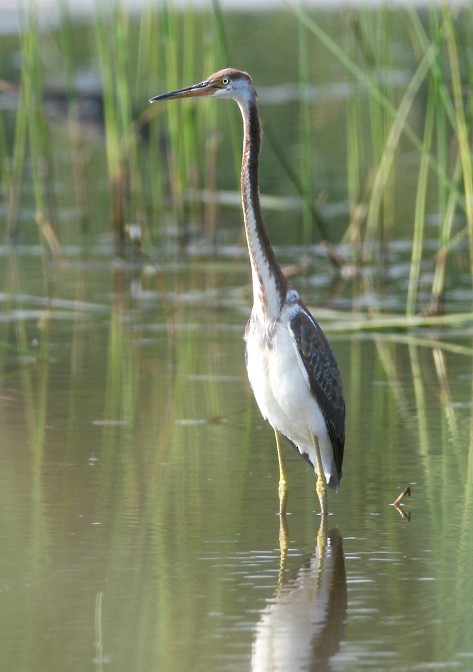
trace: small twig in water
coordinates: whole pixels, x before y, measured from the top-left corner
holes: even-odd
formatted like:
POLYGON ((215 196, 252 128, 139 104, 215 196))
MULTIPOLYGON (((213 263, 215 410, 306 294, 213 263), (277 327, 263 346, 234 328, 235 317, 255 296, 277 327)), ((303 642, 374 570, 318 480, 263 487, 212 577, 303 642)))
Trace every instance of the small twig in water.
POLYGON ((411 496, 411 490, 409 486, 408 485, 401 493, 392 504, 394 506, 399 506, 400 504, 406 496, 411 496))
POLYGON ((411 496, 411 490, 409 486, 405 488, 391 505, 395 507, 395 508, 404 520, 409 521, 411 518, 411 514, 403 509, 401 504, 406 496, 411 496))

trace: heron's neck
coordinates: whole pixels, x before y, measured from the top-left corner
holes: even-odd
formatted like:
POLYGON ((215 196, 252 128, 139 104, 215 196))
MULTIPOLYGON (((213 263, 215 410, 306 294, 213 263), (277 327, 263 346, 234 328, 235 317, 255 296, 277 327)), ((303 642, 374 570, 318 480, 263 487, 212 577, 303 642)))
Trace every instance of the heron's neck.
POLYGON ((261 143, 261 131, 256 103, 252 99, 248 102, 239 103, 244 123, 244 134, 241 173, 241 182, 243 213, 252 273, 254 306, 253 310, 262 311, 261 318, 273 321, 277 319, 286 296, 287 288, 287 281, 276 258, 270 242, 262 214, 259 195, 258 176, 258 168, 261 143))

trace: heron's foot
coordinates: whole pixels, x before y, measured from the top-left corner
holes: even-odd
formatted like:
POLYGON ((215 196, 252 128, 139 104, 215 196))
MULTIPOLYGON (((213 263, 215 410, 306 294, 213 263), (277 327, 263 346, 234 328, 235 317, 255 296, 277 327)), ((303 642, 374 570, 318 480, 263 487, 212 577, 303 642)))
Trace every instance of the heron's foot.
POLYGON ((320 503, 321 511, 322 516, 328 516, 327 493, 327 487, 326 482, 324 477, 319 475, 317 479, 316 488, 317 495, 320 503))

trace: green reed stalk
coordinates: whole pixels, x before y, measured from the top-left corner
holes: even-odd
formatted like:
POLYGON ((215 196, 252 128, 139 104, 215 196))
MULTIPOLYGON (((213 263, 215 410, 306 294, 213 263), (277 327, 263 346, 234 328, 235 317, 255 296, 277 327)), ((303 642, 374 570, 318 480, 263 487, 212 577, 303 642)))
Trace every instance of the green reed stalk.
POLYGON ((457 39, 451 9, 446 5, 442 5, 442 11, 446 32, 446 41, 449 57, 450 70, 452 81, 452 91, 456 120, 456 132, 462 169, 463 185, 466 206, 465 210, 470 254, 470 272, 473 280, 473 170, 469 139, 469 132, 465 107, 463 99, 464 94, 462 83, 461 66, 459 60, 457 39))
POLYGON ((96 0, 96 36, 102 75, 103 98, 108 175, 111 191, 112 227, 117 243, 125 238, 125 226, 128 209, 128 184, 130 165, 130 135, 132 128, 132 107, 129 71, 129 47, 131 38, 128 15, 122 5, 110 6, 96 0))
MULTIPOLYGON (((418 141, 412 134, 408 120, 408 113, 421 86, 429 74, 435 69, 440 47, 440 40, 435 38, 434 43, 424 38, 423 43, 424 51, 416 71, 408 87, 400 104, 386 144, 386 150, 379 168, 373 192, 375 199, 371 198, 370 209, 371 213, 375 214, 377 210, 377 200, 380 195, 376 195, 377 187, 383 184, 385 177, 385 172, 392 160, 394 150, 397 145, 402 134, 407 135, 419 151, 427 165, 437 174, 439 188, 455 195, 460 199, 458 188, 454 181, 449 177, 447 171, 447 164, 444 160, 444 154, 440 153, 437 159, 431 151, 426 151, 425 141, 418 147, 418 141)), ((413 25, 418 37, 420 33, 418 24, 416 20, 413 25)), ((442 99, 445 99, 445 91, 441 87, 442 99)), ((444 33, 444 26, 440 27, 440 34, 444 33)), ((411 295, 411 304, 408 309, 412 310, 412 292, 411 295)))
POLYGON ((429 155, 432 149, 437 104, 436 85, 431 81, 429 91, 424 130, 424 150, 421 157, 416 196, 411 258, 406 305, 406 315, 413 315, 416 309, 418 284, 420 276, 424 237, 427 190, 429 175, 429 155))
MULTIPOLYGON (((317 37, 354 77, 365 86, 368 92, 372 114, 372 130, 373 146, 378 148, 378 153, 382 151, 385 134, 384 127, 388 124, 386 120, 396 116, 396 109, 381 86, 377 78, 373 75, 372 68, 374 56, 362 32, 357 35, 363 37, 361 45, 365 61, 369 66, 367 71, 366 66, 360 67, 319 25, 301 6, 291 4, 292 9, 302 24, 306 26, 310 33, 317 37)), ((368 233, 365 256, 370 256, 372 252, 372 245, 374 234, 378 227, 380 207, 382 200, 386 194, 385 188, 390 170, 390 163, 388 159, 388 152, 384 150, 382 156, 378 177, 375 183, 375 200, 371 202, 368 223, 368 233)), ((412 132, 412 138, 417 139, 416 133, 412 132)))
MULTIPOLYGON (((207 139, 199 122, 199 112, 208 113, 208 110, 200 110, 194 105, 188 105, 186 122, 181 130, 183 134, 183 147, 185 154, 185 179, 184 194, 186 205, 186 214, 192 222, 202 223, 201 199, 195 196, 200 189, 199 176, 202 172, 200 168, 200 158, 207 155, 207 139)), ((184 52, 182 76, 182 82, 193 82, 203 78, 206 74, 196 73, 195 55, 197 46, 197 29, 196 22, 197 16, 193 9, 186 7, 181 15, 180 19, 182 26, 178 41, 186 45, 184 52)))
POLYGON ((383 165, 379 180, 375 178, 366 225, 365 242, 363 246, 363 253, 366 260, 372 260, 372 242, 376 237, 381 243, 385 254, 389 239, 389 233, 394 217, 394 198, 393 194, 394 184, 394 165, 396 144, 391 147, 388 143, 390 120, 388 112, 382 103, 383 99, 393 100, 392 87, 385 73, 390 70, 389 35, 390 22, 385 9, 373 16, 371 12, 361 12, 361 18, 366 17, 360 23, 358 42, 362 52, 367 72, 373 83, 373 87, 382 94, 382 99, 372 95, 368 96, 369 113, 369 125, 371 133, 372 159, 375 166, 383 165), (385 36, 374 41, 366 36, 385 36))
MULTIPOLYGON (((231 67, 233 60, 225 27, 225 21, 219 0, 212 0, 213 31, 216 39, 217 49, 219 67, 231 67)), ((227 106, 230 129, 230 134, 236 183, 239 183, 241 160, 241 147, 242 143, 241 134, 241 121, 238 114, 235 114, 231 106, 227 106)), ((210 64, 210 70, 214 70, 214 59, 210 64)))
MULTIPOLYGON (((219 0, 212 0, 212 8, 213 30, 217 47, 217 55, 209 64, 209 72, 216 68, 225 67, 231 67, 233 60, 229 45, 223 12, 220 5, 219 0)), ((235 184, 239 185, 241 160, 241 152, 242 138, 241 121, 233 106, 226 106, 227 121, 229 125, 229 132, 224 135, 230 138, 234 172, 235 176, 235 184)), ((216 161, 217 145, 217 141, 214 141, 213 146, 216 151, 212 152, 212 145, 209 154, 209 161, 208 165, 211 172, 215 173, 215 177, 217 173, 216 167, 211 164, 216 161)), ((209 111, 217 115, 217 106, 209 106, 209 111)), ((217 117, 212 115, 209 119, 209 123, 212 123, 217 117)), ((214 211, 211 216, 215 217, 216 213, 214 211)), ((218 186, 215 178, 215 185, 218 186)), ((215 231, 213 235, 215 239, 215 231)))
POLYGON ((89 201, 86 183, 86 168, 84 160, 84 145, 79 117, 78 102, 75 80, 75 68, 76 58, 73 35, 73 23, 66 0, 60 0, 60 10, 61 20, 59 36, 66 81, 68 134, 70 139, 71 163, 76 203, 79 213, 80 223, 82 231, 86 232, 89 209, 89 201))
POLYGON ((160 25, 159 12, 156 12, 151 0, 147 1, 141 13, 136 44, 136 67, 134 75, 131 79, 131 96, 139 113, 129 137, 128 143, 133 154, 132 167, 130 171, 130 190, 131 210, 134 222, 139 223, 141 234, 141 241, 147 248, 151 243, 153 231, 150 226, 147 198, 150 194, 152 204, 156 206, 163 203, 165 187, 162 171, 154 169, 154 165, 144 164, 145 156, 151 163, 159 153, 159 138, 157 126, 150 123, 153 111, 147 100, 155 94, 154 88, 159 80, 159 50, 156 46, 156 35, 160 35, 160 25), (152 154, 142 151, 145 133, 149 133, 149 141, 153 149, 152 154), (143 82, 148 83, 143 91, 143 82))
MULTIPOLYGON (((435 59, 439 46, 435 43, 430 43, 426 46, 416 71, 399 106, 395 105, 380 87, 379 82, 366 71, 366 67, 360 67, 342 48, 337 41, 328 35, 303 7, 291 3, 291 8, 298 18, 310 31, 339 61, 354 78, 365 87, 370 98, 377 103, 391 121, 391 126, 375 180, 371 202, 367 228, 367 237, 365 241, 365 257, 372 258, 373 245, 378 227, 377 216, 383 194, 383 188, 390 171, 395 150, 401 136, 405 136, 416 150, 422 152, 423 144, 417 133, 408 122, 408 115, 417 92, 430 72, 430 68, 435 59)), ((430 154, 428 160, 430 166, 446 189, 458 192, 458 188, 448 174, 446 165, 439 163, 436 157, 430 154)), ((462 197, 459 193, 459 201, 462 202, 462 197)))
MULTIPOLYGON (((5 201, 7 209, 6 224, 6 231, 7 239, 12 239, 15 235, 17 231, 18 215, 18 211, 22 178, 24 170, 27 140, 27 113, 22 101, 23 97, 20 89, 18 101, 18 106, 15 121, 15 128, 11 161, 11 169, 7 170, 3 181, 5 196, 5 201)), ((5 141, 5 152, 3 155, 6 159, 8 152, 5 141)))
MULTIPOLYGON (((424 56, 405 92, 389 131, 384 148, 375 176, 369 207, 364 244, 364 255, 366 260, 372 259, 374 241, 376 237, 378 216, 380 211, 380 207, 384 192, 384 187, 389 177, 395 157, 395 153, 402 135, 405 130, 408 116, 414 101, 415 97, 430 71, 431 53, 424 56)), ((429 154, 429 164, 431 159, 429 154)))
MULTIPOLYGON (((0 190, 0 194, 2 194, 4 202, 8 204, 8 200, 12 185, 11 174, 11 160, 9 146, 4 121, 4 115, 3 111, 0 111, 0 183, 2 186, 0 190)), ((0 92, 5 89, 5 84, 0 83, 0 92)), ((9 209, 7 205, 7 214, 9 209)))
MULTIPOLYGON (((363 154, 368 151, 363 140, 366 134, 362 105, 363 95, 355 85, 352 94, 347 103, 347 128, 346 132, 347 142, 347 179, 350 219, 346 237, 350 242, 354 258, 361 263, 362 241, 362 226, 367 217, 369 200, 373 184, 373 167, 367 175, 362 177, 362 171, 367 159, 363 154)), ((358 13, 352 16, 350 24, 356 41, 349 40, 347 46, 355 61, 358 50, 361 54, 364 64, 368 71, 372 73, 376 64, 376 58, 366 34, 377 34, 377 29, 370 28, 366 31, 358 13)), ((379 129, 379 122, 382 116, 378 113, 374 115, 375 120, 374 124, 369 123, 372 141, 372 155, 381 154, 381 147, 385 131, 380 136, 379 129)), ((375 111, 375 106, 371 103, 369 109, 371 118, 375 111)), ((379 159, 370 157, 369 163, 374 166, 379 159)))
MULTIPOLYGON (((435 256, 435 268, 432 285, 431 296, 431 305, 429 308, 430 313, 439 314, 442 312, 442 305, 446 287, 447 261, 450 250, 457 242, 457 237, 452 237, 455 216, 457 211, 458 199, 457 192, 453 191, 449 194, 442 216, 439 240, 440 246, 435 256)), ((459 157, 457 156, 453 172, 453 176, 456 182, 459 182, 461 177, 461 163, 459 157)))
MULTIPOLYGON (((214 180, 210 187, 216 189, 215 155, 216 151, 216 127, 215 118, 219 111, 212 106, 199 106, 185 101, 182 105, 157 105, 152 113, 164 117, 164 133, 166 140, 166 156, 165 167, 167 188, 170 194, 173 214, 176 218, 176 227, 180 241, 185 242, 188 230, 187 220, 201 224, 210 222, 210 231, 215 220, 214 213, 208 220, 203 217, 204 211, 196 194, 200 190, 199 176, 205 174, 214 180), (206 128, 211 128, 210 136, 206 128)), ((202 30, 213 30, 211 20, 187 7, 182 11, 175 10, 167 1, 160 11, 162 43, 159 70, 165 78, 161 86, 162 91, 171 90, 192 82, 199 81, 215 67, 215 55, 210 52, 203 62, 196 63, 195 54, 202 39, 202 30)), ((219 35, 219 44, 225 44, 225 35, 219 35)), ((163 162, 158 169, 163 172, 163 162)))
POLYGON ((299 117, 300 131, 300 170, 303 200, 303 243, 308 246, 312 241, 312 213, 313 191, 312 153, 311 132, 311 121, 310 117, 311 109, 310 102, 308 98, 308 88, 311 80, 309 67, 310 59, 309 29, 299 21, 298 26, 298 56, 300 91, 299 117))
MULTIPOLYGON (((286 149, 281 142, 269 121, 264 124, 264 136, 278 160, 285 174, 297 193, 302 199, 304 196, 304 191, 302 181, 298 171, 294 167, 288 157, 286 149)), ((317 208, 313 201, 311 202, 305 201, 310 208, 311 217, 313 225, 318 229, 319 234, 323 241, 330 241, 330 236, 325 218, 317 208)), ((330 254, 330 245, 326 248, 330 254)))
MULTIPOLYGON (((190 114, 188 105, 157 105, 157 114, 164 117, 165 121, 166 155, 166 162, 158 168, 163 171, 163 165, 167 175, 167 187, 170 193, 173 215, 177 217, 177 228, 180 236, 183 236, 182 226, 185 216, 185 194, 187 187, 187 155, 184 151, 185 147, 183 130, 189 122, 190 114)), ((178 88, 182 85, 182 74, 178 65, 181 61, 181 32, 180 13, 165 2, 161 11, 161 29, 162 45, 160 71, 163 77, 163 92, 178 88)))
MULTIPOLYGON (((458 155, 453 166, 451 182, 455 187, 453 188, 437 173, 437 183, 439 226, 439 249, 434 259, 435 265, 430 304, 426 310, 431 314, 440 314, 442 307, 446 284, 446 267, 449 251, 456 243, 456 237, 452 237, 454 220, 458 206, 464 201, 460 194, 459 185, 461 177, 461 164, 458 155)), ((445 27, 437 8, 430 8, 430 25, 434 43, 436 46, 434 59, 432 64, 429 99, 433 96, 432 105, 435 109, 435 126, 436 130, 435 147, 438 165, 448 166, 450 162, 451 143, 450 138, 450 127, 454 128, 456 124, 455 109, 443 72, 443 60, 441 54, 441 47, 445 40, 445 27)), ((426 53, 432 39, 427 34, 417 12, 412 9, 408 12, 414 47, 426 53)))
MULTIPOLYGON (((162 168, 163 162, 160 154, 161 138, 161 132, 159 124, 151 122, 156 111, 148 102, 149 98, 159 92, 156 87, 160 86, 163 68, 159 43, 156 45, 156 36, 161 34, 162 30, 161 21, 161 13, 157 12, 153 0, 148 1, 141 15, 138 36, 138 53, 134 97, 138 102, 138 108, 142 110, 141 114, 135 127, 135 131, 139 134, 146 128, 149 135, 149 143, 151 151, 142 153, 140 174, 144 181, 149 187, 149 194, 146 192, 141 195, 146 204, 147 196, 153 205, 153 214, 165 201, 167 174, 162 168), (148 82, 145 91, 138 85, 143 82, 148 82)), ((139 223, 145 228, 143 244, 151 243, 151 238, 156 243, 160 229, 153 224, 158 219, 153 217, 153 221, 149 221, 148 208, 144 207, 140 212, 139 223)))
MULTIPOLYGON (((52 186, 53 171, 50 150, 51 145, 44 112, 42 66, 37 25, 36 5, 32 2, 29 7, 27 27, 20 37, 22 54, 24 61, 21 79, 21 104, 19 115, 25 115, 25 121, 21 120, 20 125, 25 122, 32 168, 33 185, 36 211, 35 220, 43 241, 46 243, 49 253, 56 254, 59 250, 58 236, 53 224, 54 200, 52 186)), ((17 139, 20 143, 18 149, 22 152, 24 137, 21 129, 17 139)), ((24 157, 19 159, 18 166, 22 166, 24 157)))
MULTIPOLYGON (((412 78, 397 108, 395 116, 387 135, 375 177, 369 207, 364 245, 365 259, 372 259, 373 244, 377 234, 379 214, 382 200, 385 194, 385 185, 391 173, 400 139, 409 127, 408 116, 418 93, 425 80, 431 72, 431 68, 439 46, 428 44, 426 49, 412 78)), ((412 310, 413 288, 418 286, 414 277, 418 270, 422 249, 422 230, 423 222, 428 169, 432 166, 433 158, 430 151, 431 139, 428 148, 424 139, 420 148, 423 159, 423 168, 422 179, 419 183, 418 199, 416 206, 414 252, 413 262, 414 266, 409 292, 410 302, 408 310, 412 310)))
MULTIPOLYGON (((436 120, 436 134, 435 143, 438 160, 441 165, 448 165, 450 145, 446 106, 444 101, 451 102, 442 73, 442 64, 437 50, 436 58, 433 64, 431 81, 435 91, 438 102, 435 108, 436 120)), ((447 244, 450 239, 458 202, 456 191, 448 191, 441 180, 437 179, 438 208, 439 216, 439 246, 442 247, 447 244)), ((437 255, 431 294, 431 302, 427 310, 435 314, 441 314, 446 285, 446 267, 447 255, 437 255)), ((430 22, 435 41, 439 42, 442 38, 440 30, 440 24, 438 12, 432 9, 430 22)), ((456 160, 456 166, 453 171, 453 181, 458 185, 459 175, 459 162, 456 160)))
MULTIPOLYGON (((447 166, 449 162, 449 153, 450 149, 447 125, 447 114, 446 105, 449 105, 450 99, 445 81, 442 75, 442 62, 440 54, 440 48, 437 48, 434 60, 432 64, 431 82, 438 100, 436 107, 436 140, 435 144, 439 164, 447 166)), ((442 41, 442 35, 438 12, 435 8, 431 8, 431 13, 430 23, 433 36, 433 41, 439 46, 442 41)), ((446 208, 449 191, 441 180, 437 178, 438 208, 440 213, 444 213, 446 208)), ((416 15, 417 23, 420 24, 417 13, 416 15)))
POLYGON ((350 243, 355 259, 358 259, 361 241, 361 227, 366 215, 366 206, 364 202, 361 173, 363 164, 362 121, 362 116, 360 106, 360 97, 354 89, 347 102, 346 130, 347 144, 347 180, 350 221, 348 229, 350 243))

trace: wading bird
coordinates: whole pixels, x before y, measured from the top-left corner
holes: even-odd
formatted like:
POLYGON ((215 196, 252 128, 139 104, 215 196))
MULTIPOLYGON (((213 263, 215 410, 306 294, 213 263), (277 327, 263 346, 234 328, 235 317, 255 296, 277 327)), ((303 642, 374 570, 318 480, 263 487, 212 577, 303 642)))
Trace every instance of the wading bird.
POLYGON ((283 517, 286 512, 288 489, 285 461, 281 443, 282 434, 313 467, 317 477, 316 489, 323 515, 327 514, 327 485, 337 491, 341 477, 344 443, 345 408, 341 378, 334 354, 322 330, 297 293, 289 284, 278 262, 270 242, 260 206, 258 179, 258 166, 261 143, 261 130, 257 107, 257 95, 251 78, 247 73, 233 69, 224 69, 212 75, 206 80, 192 86, 152 97, 150 101, 195 97, 209 97, 236 100, 243 119, 244 132, 241 177, 242 206, 252 274, 253 296, 253 308, 245 333, 247 372, 259 409, 275 431, 280 473, 279 487, 280 513, 283 517))

